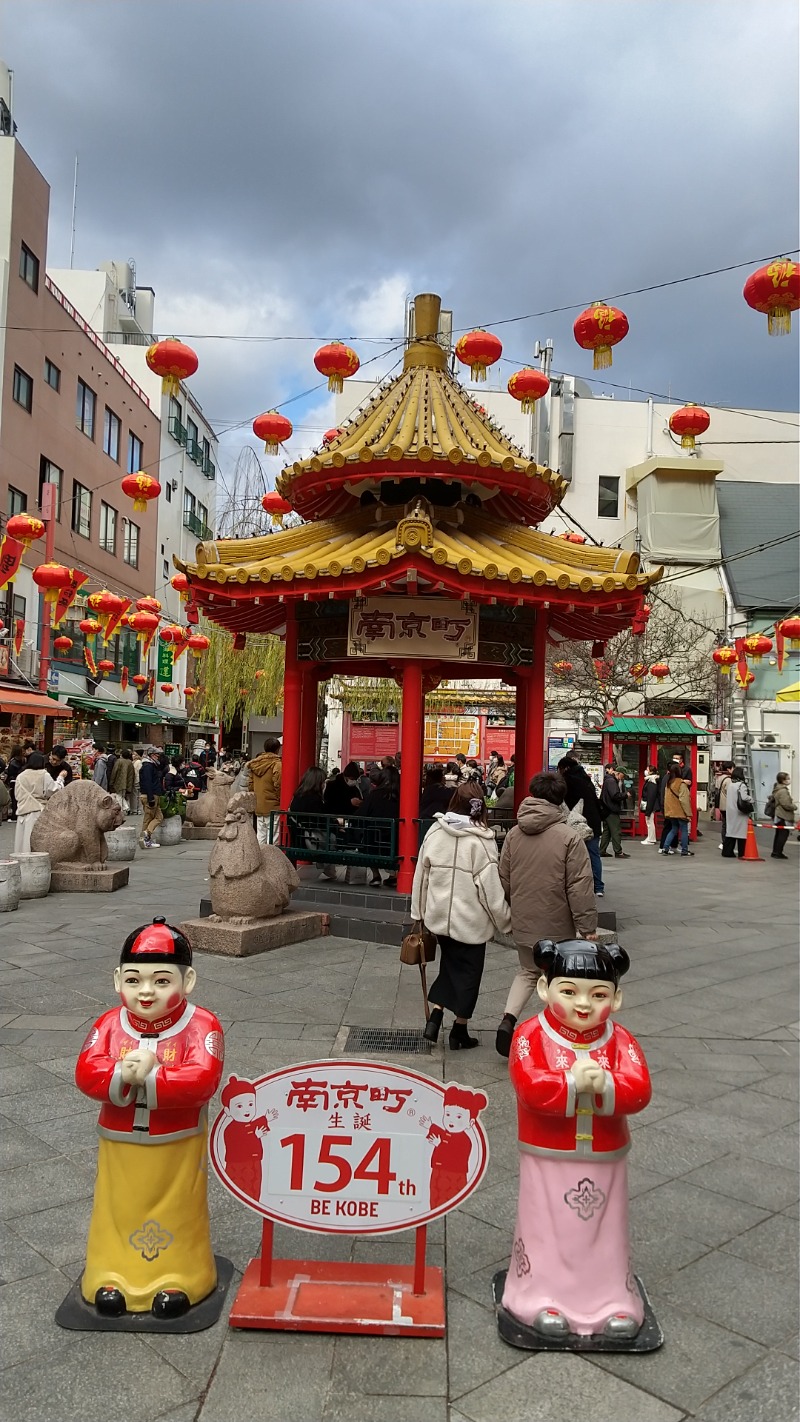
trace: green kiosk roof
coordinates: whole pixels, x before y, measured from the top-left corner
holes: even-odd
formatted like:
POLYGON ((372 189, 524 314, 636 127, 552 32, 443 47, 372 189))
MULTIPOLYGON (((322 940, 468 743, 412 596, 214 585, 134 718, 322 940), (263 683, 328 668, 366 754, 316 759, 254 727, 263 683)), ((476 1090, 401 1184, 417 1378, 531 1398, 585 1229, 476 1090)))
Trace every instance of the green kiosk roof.
POLYGON ((608 723, 592 729, 603 734, 611 735, 615 738, 673 740, 707 737, 710 733, 707 727, 702 727, 695 724, 690 716, 667 716, 663 717, 641 716, 612 716, 608 723))

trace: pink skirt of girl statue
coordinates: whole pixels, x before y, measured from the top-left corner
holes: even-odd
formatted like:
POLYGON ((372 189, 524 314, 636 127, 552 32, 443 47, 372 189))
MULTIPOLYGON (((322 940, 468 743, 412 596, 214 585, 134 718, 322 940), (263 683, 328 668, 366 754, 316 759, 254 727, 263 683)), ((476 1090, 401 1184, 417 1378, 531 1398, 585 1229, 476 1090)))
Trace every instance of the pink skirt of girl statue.
POLYGON ((519 1195, 514 1243, 502 1301, 505 1308, 519 1320, 530 1325, 542 1309, 558 1309, 566 1318, 574 1334, 600 1333, 608 1319, 616 1313, 630 1314, 641 1324, 644 1317, 643 1303, 631 1271, 628 1229, 628 1199, 626 1159, 560 1160, 521 1152, 519 1195))

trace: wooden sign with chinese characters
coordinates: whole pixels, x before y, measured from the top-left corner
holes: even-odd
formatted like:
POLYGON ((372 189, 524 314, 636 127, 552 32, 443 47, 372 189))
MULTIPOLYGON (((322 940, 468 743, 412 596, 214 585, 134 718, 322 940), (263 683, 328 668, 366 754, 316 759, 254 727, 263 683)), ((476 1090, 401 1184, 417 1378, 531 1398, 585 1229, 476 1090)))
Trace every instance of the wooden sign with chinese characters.
POLYGON ((298 1064, 252 1082, 238 1082, 243 1091, 225 1104, 211 1131, 210 1152, 213 1167, 230 1192, 253 1209, 278 1222, 314 1232, 379 1233, 403 1230, 426 1223, 462 1202, 479 1185, 488 1161, 488 1144, 477 1114, 446 1100, 447 1093, 473 1097, 473 1093, 388 1064, 338 1060, 298 1064), (254 1115, 236 1106, 242 1096, 253 1094, 254 1115))
POLYGON ((348 656, 429 659, 452 661, 476 661, 478 656, 478 611, 469 603, 437 598, 390 597, 355 598, 350 605, 348 644, 348 656))
POLYGON ((262 1216, 261 1255, 249 1262, 228 1319, 231 1327, 437 1337, 444 1336, 446 1318, 442 1269, 425 1264, 427 1223, 457 1206, 478 1186, 488 1163, 488 1144, 478 1117, 487 1104, 486 1094, 451 1083, 446 1086, 425 1076, 384 1063, 336 1059, 301 1063, 252 1081, 231 1077, 222 1090, 222 1111, 213 1125, 209 1142, 212 1165, 229 1192, 262 1216), (272 1257, 275 1221, 309 1232, 336 1234, 382 1234, 415 1228, 414 1264, 371 1260, 289 1259, 272 1257))

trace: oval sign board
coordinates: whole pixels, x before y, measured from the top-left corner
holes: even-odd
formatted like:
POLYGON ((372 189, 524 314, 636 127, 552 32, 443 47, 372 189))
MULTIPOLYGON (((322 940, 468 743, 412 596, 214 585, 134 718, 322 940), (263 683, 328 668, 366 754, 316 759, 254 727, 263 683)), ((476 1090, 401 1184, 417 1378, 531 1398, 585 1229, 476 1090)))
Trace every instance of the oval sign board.
POLYGON ((390 1232, 423 1225, 457 1206, 477 1187, 488 1165, 488 1142, 479 1118, 488 1101, 484 1093, 452 1083, 444 1085, 418 1073, 383 1063, 336 1059, 292 1065, 252 1081, 231 1076, 222 1091, 222 1110, 214 1122, 210 1138, 210 1159, 221 1181, 235 1197, 265 1217, 303 1230, 365 1234, 390 1232))

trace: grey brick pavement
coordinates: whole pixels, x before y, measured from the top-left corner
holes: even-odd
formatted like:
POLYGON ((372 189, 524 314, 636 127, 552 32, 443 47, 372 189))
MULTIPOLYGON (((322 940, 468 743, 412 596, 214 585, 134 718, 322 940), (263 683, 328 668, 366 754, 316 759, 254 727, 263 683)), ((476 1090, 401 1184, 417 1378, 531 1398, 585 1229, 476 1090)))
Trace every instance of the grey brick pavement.
MULTIPOLYGON (((65 1334, 54 1325, 53 1311, 82 1267, 95 1161, 95 1110, 72 1086, 73 1063, 89 1022, 112 1001, 111 976, 121 939, 158 910, 177 922, 195 912, 204 883, 207 845, 187 845, 137 857, 129 888, 111 897, 59 896, 25 903, 0 921, 0 1242, 2 1246, 0 1418, 23 1422, 228 1422, 362 1422, 679 1422, 788 1422, 797 1416, 797 1054, 798 848, 791 864, 721 862, 715 840, 707 832, 693 861, 665 860, 634 844, 629 861, 608 864, 606 907, 618 909, 622 940, 633 958, 621 1020, 643 1041, 654 1077, 654 1103, 635 1122, 630 1168, 634 1252, 668 1339, 662 1352, 644 1357, 528 1355, 506 1348, 495 1333, 489 1285, 493 1271, 508 1259, 516 1195, 514 1102, 492 1039, 515 963, 506 951, 490 951, 477 1020, 483 1047, 473 1053, 398 1060, 487 1089, 492 1157, 484 1185, 464 1207, 430 1229, 432 1262, 444 1264, 448 1289, 448 1335, 441 1341, 230 1332, 223 1321, 203 1335, 176 1337, 65 1334)), ((413 969, 401 974, 396 951, 331 937, 244 962, 200 958, 198 1000, 219 1014, 227 1031, 227 1066, 249 1077, 302 1058, 329 1055, 342 1025, 418 1025, 420 984, 413 969)), ((259 1220, 211 1181, 214 1247, 242 1270, 259 1244, 259 1220)), ((411 1238, 352 1242, 351 1257, 411 1258, 411 1238)), ((302 1251, 333 1257, 346 1255, 347 1241, 305 1235, 302 1251)), ((298 1237, 278 1228, 277 1252, 297 1251, 298 1237)), ((10 826, 0 828, 0 853, 10 848, 10 826)))

